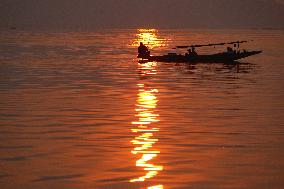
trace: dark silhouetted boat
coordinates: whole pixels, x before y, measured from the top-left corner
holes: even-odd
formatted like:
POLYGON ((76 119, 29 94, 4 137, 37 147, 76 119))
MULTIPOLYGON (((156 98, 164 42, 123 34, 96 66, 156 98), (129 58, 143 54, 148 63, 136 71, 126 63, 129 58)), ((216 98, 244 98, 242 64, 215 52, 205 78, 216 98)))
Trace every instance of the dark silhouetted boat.
POLYGON ((233 50, 231 47, 228 47, 226 52, 217 53, 215 54, 203 55, 199 55, 195 52, 195 48, 199 47, 225 45, 230 44, 228 45, 233 44, 235 48, 236 47, 239 48, 240 43, 245 43, 249 41, 234 41, 236 42, 222 43, 210 44, 202 45, 180 46, 175 47, 174 49, 180 49, 184 48, 188 49, 188 53, 183 54, 185 55, 174 53, 169 53, 165 55, 155 56, 150 55, 150 51, 143 52, 139 52, 138 54, 139 62, 155 61, 158 62, 178 62, 199 63, 230 63, 253 55, 260 54, 262 51, 233 50))

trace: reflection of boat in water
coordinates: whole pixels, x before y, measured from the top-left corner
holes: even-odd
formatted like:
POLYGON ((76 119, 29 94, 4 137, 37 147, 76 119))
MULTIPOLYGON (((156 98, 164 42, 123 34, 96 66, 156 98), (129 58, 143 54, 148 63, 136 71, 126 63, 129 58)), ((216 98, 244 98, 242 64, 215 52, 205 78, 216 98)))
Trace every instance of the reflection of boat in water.
POLYGON ((221 43, 213 44, 199 45, 183 46, 179 46, 175 47, 178 49, 182 49, 184 48, 188 49, 188 53, 183 54, 185 55, 174 53, 169 53, 166 55, 154 56, 150 55, 150 51, 148 51, 146 46, 142 46, 142 49, 141 47, 142 43, 138 49, 138 59, 139 57, 141 62, 149 61, 164 62, 182 62, 197 63, 201 62, 206 63, 228 63, 233 62, 237 60, 261 53, 263 51, 250 51, 244 50, 242 51, 238 50, 234 50, 230 47, 228 47, 226 52, 217 53, 215 54, 203 55, 199 55, 195 52, 195 48, 197 47, 214 46, 231 44, 235 47, 239 48, 240 43, 245 43, 248 41, 235 41, 237 42, 221 43))

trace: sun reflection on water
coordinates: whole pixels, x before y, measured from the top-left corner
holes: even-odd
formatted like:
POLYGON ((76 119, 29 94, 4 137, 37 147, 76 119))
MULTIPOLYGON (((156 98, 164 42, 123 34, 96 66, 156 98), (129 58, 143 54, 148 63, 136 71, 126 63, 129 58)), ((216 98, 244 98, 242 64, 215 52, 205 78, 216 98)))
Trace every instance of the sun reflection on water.
MULTIPOLYGON (((135 146, 131 152, 133 155, 137 156, 136 167, 143 169, 146 172, 145 175, 130 180, 130 182, 142 182, 148 179, 155 177, 159 172, 163 170, 163 166, 154 164, 153 160, 157 161, 157 157, 160 152, 158 149, 155 149, 154 144, 158 142, 158 138, 156 138, 155 133, 159 132, 159 128, 154 126, 153 124, 159 121, 159 114, 155 113, 156 108, 158 100, 155 94, 159 91, 156 89, 147 88, 143 83, 138 83, 138 91, 136 103, 135 116, 139 120, 131 122, 135 127, 130 130, 134 133, 137 133, 137 136, 130 142, 135 146)), ((147 63, 145 64, 139 64, 141 73, 143 75, 155 74, 156 72, 155 68, 156 64, 154 63, 147 63)), ((163 185, 149 186, 148 189, 159 189, 163 188, 163 185)))
POLYGON ((155 185, 157 186, 153 186, 146 188, 149 189, 163 189, 163 185, 155 185))
POLYGON ((153 49, 155 47, 161 47, 166 46, 166 42, 167 40, 158 36, 158 30, 156 29, 138 29, 137 32, 136 36, 137 38, 132 42, 131 46, 138 47, 140 43, 141 42, 146 45, 149 49, 153 49))

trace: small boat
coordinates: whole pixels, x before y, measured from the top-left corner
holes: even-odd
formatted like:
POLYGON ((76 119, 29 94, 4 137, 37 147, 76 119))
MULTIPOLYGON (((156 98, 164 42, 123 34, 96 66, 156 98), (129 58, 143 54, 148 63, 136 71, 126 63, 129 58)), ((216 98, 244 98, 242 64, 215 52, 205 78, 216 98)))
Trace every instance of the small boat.
POLYGON ((138 48, 138 56, 137 56, 140 60, 142 62, 150 61, 163 62, 178 62, 199 63, 230 63, 238 60, 244 58, 261 53, 262 51, 233 50, 231 47, 228 47, 226 52, 216 53, 217 54, 202 55, 198 55, 195 51, 195 47, 214 46, 221 45, 232 44, 239 49, 240 43, 244 43, 248 41, 234 41, 236 42, 222 43, 211 44, 201 45, 179 46, 178 46, 173 49, 188 48, 188 53, 183 54, 185 55, 174 53, 169 53, 165 55, 155 56, 150 55, 150 52, 146 46, 143 47, 142 50, 138 48))

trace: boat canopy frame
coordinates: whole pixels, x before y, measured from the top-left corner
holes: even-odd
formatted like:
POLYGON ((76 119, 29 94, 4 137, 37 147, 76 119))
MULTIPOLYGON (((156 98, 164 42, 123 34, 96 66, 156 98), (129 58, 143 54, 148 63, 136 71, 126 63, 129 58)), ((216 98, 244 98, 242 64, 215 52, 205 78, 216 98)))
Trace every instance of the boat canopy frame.
POLYGON ((239 48, 239 44, 244 43, 250 42, 248 41, 233 41, 233 42, 217 43, 204 44, 198 45, 191 45, 181 46, 177 46, 174 48, 172 49, 178 49, 191 48, 202 47, 217 46, 228 45, 233 44, 237 44, 239 48))

